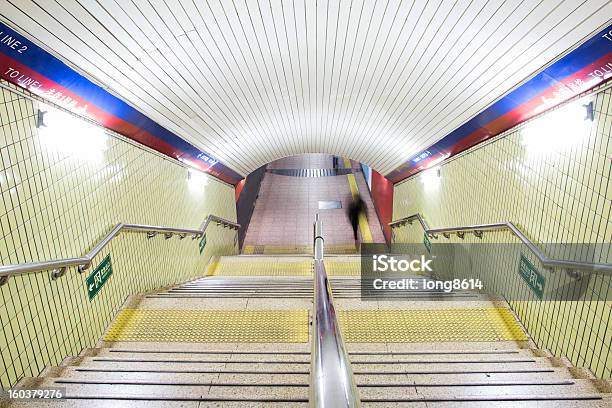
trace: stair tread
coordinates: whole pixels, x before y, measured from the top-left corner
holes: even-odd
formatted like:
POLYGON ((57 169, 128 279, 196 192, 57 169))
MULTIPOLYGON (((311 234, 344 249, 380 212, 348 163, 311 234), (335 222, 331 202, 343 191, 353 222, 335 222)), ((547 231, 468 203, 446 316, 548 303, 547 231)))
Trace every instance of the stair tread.
POLYGON ((493 406, 496 408, 609 408, 612 403, 612 399, 606 396, 598 400, 522 400, 515 401, 491 400, 478 401, 474 400, 464 401, 435 401, 419 402, 417 401, 403 402, 394 401, 382 402, 365 401, 360 405, 365 408, 465 408, 490 408, 493 406))
MULTIPOLYGON (((285 374, 249 373, 234 374, 230 373, 200 373, 184 372, 180 373, 160 372, 146 372, 132 371, 128 372, 116 371, 88 371, 77 366, 58 367, 58 372, 51 376, 66 378, 93 380, 93 379, 112 380, 131 379, 177 381, 211 381, 217 379, 240 377, 244 381, 255 383, 277 382, 281 381, 292 382, 309 381, 309 373, 305 370, 300 373, 285 374)), ((429 373, 391 374, 355 374, 356 383, 379 382, 396 382, 417 381, 433 383, 443 383, 457 381, 499 381, 560 380, 573 378, 570 372, 564 368, 558 367, 545 371, 541 370, 529 371, 517 371, 505 373, 485 372, 443 373, 438 372, 434 374, 429 373)))
MULTIPOLYGON (((574 386, 590 392, 598 392, 591 380, 575 379, 541 379, 520 380, 513 378, 502 380, 489 378, 485 379, 459 379, 455 380, 441 379, 434 381, 415 379, 408 375, 398 376, 373 376, 357 376, 356 381, 357 386, 369 388, 381 388, 408 387, 441 389, 453 387, 520 387, 524 386, 535 387, 564 386, 574 386)), ((91 378, 47 377, 40 383, 71 384, 100 384, 141 385, 195 386, 216 385, 227 385, 246 384, 264 386, 309 386, 308 376, 304 374, 296 375, 291 380, 280 375, 268 376, 264 378, 251 375, 222 374, 220 375, 211 375, 201 379, 187 378, 180 380, 170 380, 166 378, 134 378, 130 379, 124 378, 91 378)))
MULTIPOLYGON (((366 351, 371 352, 408 352, 412 353, 425 352, 488 352, 515 351, 532 348, 532 344, 527 341, 500 341, 496 342, 454 342, 432 343, 347 343, 346 347, 349 353, 366 351)), ((242 351, 265 351, 291 352, 298 351, 310 353, 311 349, 310 344, 306 343, 178 343, 131 341, 119 341, 113 342, 101 341, 96 345, 100 348, 152 350, 176 350, 180 348, 181 351, 208 351, 233 350, 237 352, 242 351)))
MULTIPOLYGON (((85 406, 89 408, 115 408, 119 407, 126 408, 219 408, 219 402, 193 401, 159 401, 143 400, 139 401, 86 399, 70 399, 59 401, 45 401, 38 403, 30 401, 13 402, 9 407, 14 408, 48 407, 69 408, 79 408, 85 406)), ((609 398, 605 398, 601 400, 571 401, 556 400, 546 401, 495 401, 495 408, 608 408, 612 402, 609 398)), ((360 405, 365 408, 480 408, 491 408, 491 401, 484 401, 422 402, 417 401, 407 402, 397 402, 364 402, 360 405)), ((245 402, 223 401, 223 408, 262 408, 262 402, 245 402)), ((265 408, 287 408, 308 407, 308 402, 296 403, 292 402, 265 402, 265 408)))
MULTIPOLYGON (((59 379, 43 379, 38 386, 61 387, 65 390, 66 396, 107 397, 145 399, 170 399, 211 398, 233 400, 239 399, 260 400, 307 400, 309 388, 308 384, 294 385, 263 385, 225 384, 181 385, 119 384, 71 383, 63 382, 59 379)), ((564 385, 520 385, 432 387, 410 386, 373 387, 359 386, 359 395, 364 400, 421 400, 484 399, 507 399, 511 397, 518 399, 567 399, 600 398, 589 382, 584 380, 577 380, 564 385)))
MULTIPOLYGON (((252 361, 281 360, 305 362, 310 362, 310 353, 302 352, 258 352, 215 350, 195 352, 171 349, 166 351, 154 350, 118 349, 101 348, 85 350, 82 354, 88 356, 118 358, 123 358, 127 356, 131 359, 196 360, 213 360, 218 361, 247 360, 252 361)), ((351 362, 356 363, 362 361, 390 362, 407 360, 412 361, 418 361, 422 360, 429 361, 493 361, 523 359, 530 359, 537 356, 532 350, 524 349, 513 351, 469 352, 432 351, 419 353, 415 352, 355 352, 349 355, 351 362)))

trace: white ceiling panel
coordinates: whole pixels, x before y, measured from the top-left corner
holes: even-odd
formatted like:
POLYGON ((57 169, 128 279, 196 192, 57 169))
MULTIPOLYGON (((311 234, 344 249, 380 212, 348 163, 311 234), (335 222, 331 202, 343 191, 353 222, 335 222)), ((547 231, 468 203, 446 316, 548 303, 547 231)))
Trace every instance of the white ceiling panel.
POLYGON ((610 20, 612 3, 606 0, 413 0, 17 0, 0 0, 0 17, 34 41, 167 128, 244 175, 266 163, 282 157, 311 152, 331 153, 359 160, 385 174, 449 133, 566 51, 576 46, 610 20))

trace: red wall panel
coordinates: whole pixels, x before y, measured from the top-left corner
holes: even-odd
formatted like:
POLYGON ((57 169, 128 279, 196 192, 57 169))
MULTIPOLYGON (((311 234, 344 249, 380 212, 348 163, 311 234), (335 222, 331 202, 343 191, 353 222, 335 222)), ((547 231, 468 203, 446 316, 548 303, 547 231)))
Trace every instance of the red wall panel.
POLYGON ((388 223, 392 221, 393 211, 393 184, 381 174, 373 170, 372 171, 372 188, 371 193, 372 199, 382 226, 386 241, 389 243, 391 239, 391 230, 388 223))

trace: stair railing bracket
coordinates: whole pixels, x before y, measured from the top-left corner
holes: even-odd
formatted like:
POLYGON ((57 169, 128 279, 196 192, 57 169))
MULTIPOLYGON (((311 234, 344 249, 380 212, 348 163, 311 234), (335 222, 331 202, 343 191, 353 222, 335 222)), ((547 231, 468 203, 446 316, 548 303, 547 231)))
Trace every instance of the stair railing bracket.
POLYGON ((50 272, 50 276, 52 280, 56 280, 63 276, 65 276, 64 275, 66 271, 66 267, 62 267, 60 268, 51 270, 50 272))

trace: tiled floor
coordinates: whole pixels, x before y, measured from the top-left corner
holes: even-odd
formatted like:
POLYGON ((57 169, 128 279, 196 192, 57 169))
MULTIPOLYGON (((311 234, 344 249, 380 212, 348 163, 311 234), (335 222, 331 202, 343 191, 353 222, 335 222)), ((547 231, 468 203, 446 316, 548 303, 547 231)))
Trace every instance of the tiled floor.
MULTIPOLYGON (((245 240, 245 245, 307 245, 312 243, 312 225, 315 218, 315 214, 319 213, 323 223, 325 243, 329 245, 354 243, 352 230, 346 214, 346 208, 352 198, 346 176, 338 176, 307 178, 287 176, 266 173, 248 230, 245 240), (343 209, 318 210, 318 200, 341 200, 343 209)), ((291 157, 282 159, 270 164, 268 168, 332 168, 332 156, 317 154, 291 157)), ((368 207, 368 217, 374 242, 384 242, 381 228, 364 180, 363 175, 360 171, 356 176, 360 192, 368 207)), ((340 160, 340 167, 344 163, 340 160)))

